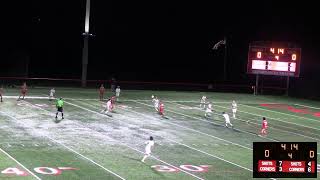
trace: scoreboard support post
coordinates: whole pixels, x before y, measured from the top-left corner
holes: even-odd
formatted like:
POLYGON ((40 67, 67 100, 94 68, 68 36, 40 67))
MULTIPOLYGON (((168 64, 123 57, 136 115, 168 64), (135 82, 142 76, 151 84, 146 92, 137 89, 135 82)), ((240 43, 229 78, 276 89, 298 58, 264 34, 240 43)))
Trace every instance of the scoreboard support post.
POLYGON ((256 83, 254 91, 254 95, 258 95, 259 83, 259 74, 256 74, 256 83))
POLYGON ((286 90, 286 96, 289 96, 289 88, 290 76, 287 76, 286 90))

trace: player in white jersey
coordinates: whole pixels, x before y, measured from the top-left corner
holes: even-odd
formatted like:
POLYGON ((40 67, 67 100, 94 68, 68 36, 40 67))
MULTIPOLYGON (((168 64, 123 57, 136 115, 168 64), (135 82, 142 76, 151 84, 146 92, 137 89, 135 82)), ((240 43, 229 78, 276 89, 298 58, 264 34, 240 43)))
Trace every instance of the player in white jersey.
POLYGON ((201 108, 205 109, 206 105, 206 96, 202 96, 202 97, 200 101, 200 108, 201 108))
POLYGON ((152 95, 151 98, 152 96, 152 101, 154 105, 155 110, 158 112, 159 112, 159 100, 156 96, 152 95))
POLYGON ((146 145, 145 150, 145 154, 142 160, 140 161, 144 162, 146 158, 150 156, 151 154, 151 150, 154 145, 154 141, 152 136, 150 136, 150 139, 146 142, 145 143, 146 145))
POLYGON ((49 92, 49 101, 52 101, 54 98, 55 93, 55 89, 53 87, 49 92))
POLYGON ((233 129, 233 126, 230 121, 229 115, 227 113, 223 112, 222 114, 225 119, 225 125, 227 128, 229 124, 233 129))
POLYGON ((236 119, 237 105, 237 104, 234 99, 232 102, 231 108, 232 107, 233 118, 236 119))
POLYGON ((210 102, 207 107, 205 112, 205 116, 206 118, 211 117, 212 113, 212 105, 210 102))
POLYGON ((117 86, 116 91, 115 89, 116 93, 116 101, 119 101, 120 92, 121 90, 120 91, 120 86, 117 86))

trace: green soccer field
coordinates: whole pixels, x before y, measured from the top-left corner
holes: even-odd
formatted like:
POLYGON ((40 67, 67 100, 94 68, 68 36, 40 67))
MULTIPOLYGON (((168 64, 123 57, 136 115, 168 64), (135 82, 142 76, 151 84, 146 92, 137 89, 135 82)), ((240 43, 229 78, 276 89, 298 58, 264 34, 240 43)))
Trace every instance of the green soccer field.
MULTIPOLYGON (((24 100, 17 101, 18 89, 5 89, 4 102, 0 104, 0 179, 95 179, 99 180, 108 179, 132 179, 136 180, 149 179, 241 179, 252 179, 252 150, 253 142, 291 141, 296 142, 320 142, 320 102, 286 97, 266 96, 255 96, 248 94, 197 92, 155 91, 122 90, 120 98, 111 117, 100 113, 104 105, 98 99, 98 93, 97 89, 56 88, 56 96, 65 98, 64 113, 65 119, 59 122, 55 122, 55 101, 48 101, 47 95, 49 88, 29 89, 28 97, 24 100), (230 118, 235 129, 225 127, 221 112, 225 111, 231 115, 231 100, 235 100, 238 104, 237 119, 230 118), (199 102, 202 95, 206 95, 209 101, 212 101, 215 114, 209 119, 204 117, 204 111, 199 108, 199 102), (165 103, 165 118, 161 117, 155 112, 151 99, 151 95, 156 95, 165 103), (142 164, 145 142, 152 135, 155 140, 155 145, 152 151, 152 155, 142 164), (262 116, 266 116, 269 124, 268 135, 264 137, 259 136, 262 116)), ((112 93, 108 92, 104 97, 110 97, 112 93)))

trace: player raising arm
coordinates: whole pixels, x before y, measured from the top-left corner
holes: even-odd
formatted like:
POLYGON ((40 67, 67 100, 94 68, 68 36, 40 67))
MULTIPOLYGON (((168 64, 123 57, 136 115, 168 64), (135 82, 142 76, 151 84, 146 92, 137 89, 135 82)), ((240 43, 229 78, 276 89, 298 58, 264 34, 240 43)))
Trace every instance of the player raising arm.
POLYGON ((236 119, 237 105, 237 104, 234 99, 232 102, 231 109, 232 107, 233 118, 236 119))
POLYGON ((140 161, 144 162, 146 158, 150 156, 151 154, 151 150, 154 145, 154 141, 152 136, 150 136, 149 140, 145 143, 146 145, 145 150, 145 154, 142 160, 140 161))
POLYGON ((222 114, 225 119, 225 125, 228 129, 228 125, 230 125, 233 129, 233 126, 230 121, 229 115, 227 113, 223 112, 222 114))
POLYGON ((28 89, 27 88, 26 82, 24 82, 22 86, 21 87, 20 93, 21 92, 19 97, 18 100, 20 100, 20 96, 21 98, 21 95, 23 100, 26 94, 28 89))
POLYGON ((99 89, 99 97, 100 101, 103 101, 104 97, 105 89, 102 83, 99 89))

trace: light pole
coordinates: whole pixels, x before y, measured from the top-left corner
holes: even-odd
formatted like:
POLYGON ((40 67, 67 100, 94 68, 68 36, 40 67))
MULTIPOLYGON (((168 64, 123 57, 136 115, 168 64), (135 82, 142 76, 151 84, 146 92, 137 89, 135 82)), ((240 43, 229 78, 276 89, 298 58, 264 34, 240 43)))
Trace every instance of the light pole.
POLYGON ((81 85, 82 87, 86 87, 87 81, 87 74, 88 56, 88 46, 89 36, 91 36, 91 34, 89 34, 89 27, 90 9, 90 0, 86 0, 86 7, 85 24, 85 32, 81 35, 83 35, 84 45, 83 43, 82 60, 82 72, 81 85))

